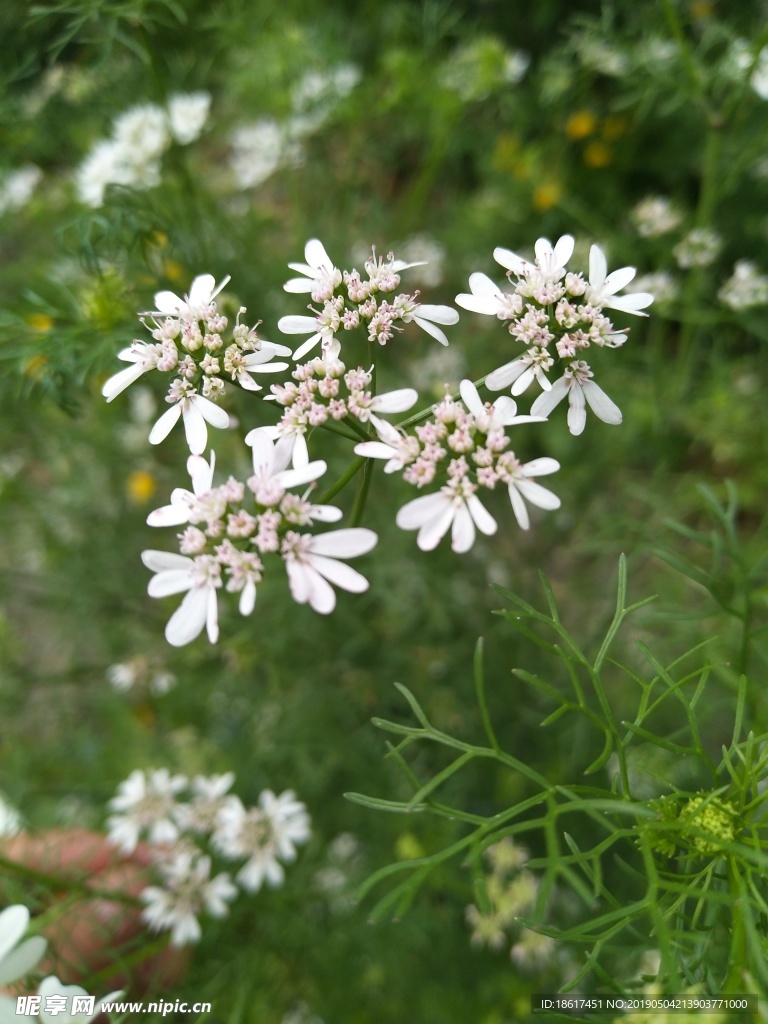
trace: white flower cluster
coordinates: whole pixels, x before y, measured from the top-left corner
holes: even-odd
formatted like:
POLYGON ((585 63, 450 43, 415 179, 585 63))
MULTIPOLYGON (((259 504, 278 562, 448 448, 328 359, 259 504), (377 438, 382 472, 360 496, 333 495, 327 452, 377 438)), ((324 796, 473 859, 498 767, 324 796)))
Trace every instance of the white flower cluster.
POLYGON ((686 269, 705 267, 711 265, 718 255, 722 247, 722 240, 716 232, 709 228, 694 228, 687 233, 673 249, 673 253, 679 267, 686 269))
POLYGON ((237 126, 231 134, 230 168, 239 189, 253 188, 263 183, 281 166, 294 166, 303 163, 302 140, 320 129, 332 114, 339 101, 349 94, 360 81, 361 73, 354 64, 341 64, 327 71, 309 71, 295 86, 291 94, 291 113, 284 122, 272 117, 263 117, 253 122, 237 126))
POLYGON ((29 165, 6 175, 0 182, 0 216, 9 211, 14 211, 26 205, 40 181, 42 177, 42 171, 36 165, 29 165))
POLYGON ((630 214, 638 232, 642 237, 653 238, 661 236, 672 231, 679 226, 682 220, 682 214, 667 197, 660 196, 647 196, 636 205, 630 214))
POLYGON ((444 88, 457 93, 463 101, 468 102, 482 100, 492 93, 512 84, 517 84, 524 76, 530 64, 530 55, 521 50, 508 50, 501 41, 493 37, 481 36, 456 48, 449 56, 438 74, 438 82, 444 88))
MULTIPOLYGON (((64 986, 56 976, 47 976, 40 983, 37 996, 18 998, 30 1009, 21 1011, 26 1019, 35 1019, 46 1024, 87 1024, 101 1013, 102 1005, 120 997, 122 992, 113 992, 97 1001, 78 986, 64 986), (77 1011, 75 1005, 81 1005, 87 1008, 77 1011)), ((8 907, 0 913, 0 988, 4 988, 26 977, 42 959, 48 945, 42 936, 25 937, 31 915, 25 906, 18 904, 8 907)), ((17 998, 0 993, 0 1024, 14 1024, 18 1021, 17 998)))
POLYGON ((587 403, 601 421, 615 425, 621 422, 621 412, 594 381, 591 367, 582 357, 591 346, 617 348, 626 341, 626 329, 617 330, 603 311, 607 308, 643 316, 642 310, 653 302, 653 296, 645 292, 617 295, 635 276, 635 268, 625 267, 608 274, 605 256, 598 246, 591 246, 588 281, 581 274, 565 271, 574 248, 574 239, 566 234, 554 246, 542 237, 535 244, 536 261, 532 264, 509 250, 497 248, 493 257, 505 268, 514 286, 512 292, 502 291, 483 273, 473 273, 469 280, 471 292, 458 295, 455 302, 466 309, 495 317, 509 324, 509 332, 517 342, 529 346, 524 354, 490 373, 485 383, 492 392, 511 386, 512 395, 521 395, 535 379, 544 391, 533 403, 531 415, 545 417, 567 396, 569 401, 568 424, 570 432, 579 435, 585 428, 587 403), (546 375, 558 359, 565 366, 562 375, 552 385, 546 375))
POLYGON ((231 478, 221 486, 213 487, 214 454, 209 464, 200 456, 191 456, 187 463, 194 490, 176 489, 171 496, 171 504, 151 513, 147 520, 151 526, 187 525, 179 537, 181 554, 150 550, 142 554, 143 563, 156 573, 147 590, 154 598, 185 592, 184 600, 167 624, 165 636, 174 647, 193 641, 205 629, 212 644, 218 637, 217 592, 222 588, 239 595, 239 611, 246 616, 255 608, 257 588, 266 571, 264 559, 282 558, 293 598, 299 603, 308 603, 317 612, 328 615, 336 605, 332 584, 353 593, 362 593, 369 587, 366 578, 339 560, 365 554, 375 546, 378 535, 365 528, 336 530, 315 536, 305 530, 316 522, 337 522, 343 513, 333 506, 312 504, 307 497, 290 493, 290 488, 311 484, 326 471, 325 461, 314 461, 300 468, 288 469, 293 445, 288 437, 273 443, 268 429, 253 429, 245 438, 253 453, 253 475, 244 483, 231 478))
POLYGON ((396 292, 400 283, 400 272, 418 264, 410 264, 395 259, 391 252, 386 258, 376 257, 375 250, 364 266, 366 278, 356 269, 343 272, 333 264, 321 242, 313 238, 305 247, 305 262, 288 265, 303 276, 287 281, 283 288, 290 293, 310 293, 312 300, 323 308, 317 310, 311 307, 315 316, 287 316, 280 319, 277 326, 283 333, 312 335, 293 352, 294 359, 300 359, 321 341, 324 354, 339 355, 341 348, 340 334, 363 326, 370 341, 384 346, 403 330, 402 324, 414 322, 442 344, 447 346, 448 340, 438 324, 446 325, 458 323, 458 313, 450 307, 441 305, 425 305, 418 302, 418 294, 398 293, 390 301, 383 297, 396 292))
POLYGON ((160 696, 165 694, 175 687, 177 681, 173 673, 152 664, 145 655, 139 655, 126 662, 113 664, 107 668, 106 677, 112 689, 119 693, 125 693, 135 688, 143 691, 147 691, 154 696, 160 696))
POLYGON ((217 286, 212 275, 200 275, 193 280, 189 295, 181 298, 168 290, 155 294, 156 310, 142 315, 142 322, 150 331, 154 344, 135 339, 132 346, 119 352, 119 358, 131 365, 111 377, 103 386, 102 393, 109 402, 147 372, 153 370, 174 374, 166 400, 171 406, 154 425, 148 439, 154 445, 164 440, 179 419, 183 421, 190 452, 200 455, 207 447, 207 422, 221 430, 229 426, 229 415, 215 404, 223 393, 226 379, 252 392, 262 389, 251 374, 281 372, 289 364, 272 361, 276 355, 291 354, 288 348, 259 338, 256 329, 239 322, 246 310, 241 307, 232 331, 232 341, 226 342, 222 336, 228 325, 228 318, 219 314, 215 298, 228 281, 228 277, 217 286))
POLYGON ((235 780, 234 773, 189 779, 182 775, 171 775, 166 768, 145 772, 137 769, 119 786, 117 794, 108 804, 113 813, 107 822, 110 841, 128 856, 142 839, 151 846, 160 884, 148 886, 139 896, 146 905, 142 916, 153 930, 170 930, 174 946, 198 941, 202 933, 198 917, 203 911, 215 917, 225 916, 239 890, 226 871, 212 877, 212 855, 241 864, 234 881, 246 892, 257 892, 265 882, 273 888, 282 885, 285 875, 283 865, 295 861, 298 846, 310 838, 310 820, 303 805, 290 790, 276 796, 271 790, 263 790, 255 807, 245 807, 238 797, 229 792, 235 780))
POLYGON ((149 102, 133 106, 117 117, 113 123, 111 137, 97 142, 76 172, 75 185, 78 197, 83 204, 93 207, 102 207, 106 189, 109 184, 117 184, 143 190, 158 186, 161 176, 161 157, 174 140, 182 145, 187 145, 198 138, 208 118, 211 98, 207 92, 171 95, 166 108, 149 102))
POLYGON ((732 276, 723 284, 717 295, 724 304, 735 311, 739 311, 768 304, 768 276, 760 274, 755 264, 747 260, 741 260, 736 263, 732 276))
POLYGON ((524 499, 543 509, 557 509, 560 505, 559 497, 535 482, 534 477, 554 473, 561 467, 553 458, 542 458, 523 464, 509 448, 510 440, 505 431, 507 426, 540 421, 538 417, 516 415, 516 404, 511 398, 501 397, 492 405, 483 403, 474 384, 466 379, 460 385, 462 402, 455 401, 448 395, 433 409, 434 419, 415 427, 415 435, 405 435, 384 421, 374 420, 380 440, 358 444, 355 449, 357 454, 386 460, 385 473, 402 472, 405 481, 419 488, 430 485, 437 478, 446 480, 438 492, 416 498, 401 508, 397 515, 396 524, 404 530, 418 530, 417 543, 420 550, 433 550, 451 528, 453 550, 460 553, 469 550, 474 542, 477 529, 486 536, 495 533, 498 525, 478 498, 478 489, 506 485, 514 513, 521 528, 529 528, 529 518, 524 499))

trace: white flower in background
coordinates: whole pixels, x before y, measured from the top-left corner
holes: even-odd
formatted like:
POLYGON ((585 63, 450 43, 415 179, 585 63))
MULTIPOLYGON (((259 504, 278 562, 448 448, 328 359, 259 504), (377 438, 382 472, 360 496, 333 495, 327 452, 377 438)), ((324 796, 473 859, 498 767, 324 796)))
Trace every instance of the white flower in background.
POLYGON ((135 167, 156 158, 167 148, 169 141, 169 131, 166 113, 160 106, 151 103, 135 105, 124 112, 113 121, 112 138, 118 145, 123 147, 127 158, 135 167))
POLYGON ((227 795, 236 777, 232 771, 223 774, 207 777, 199 775, 192 780, 191 785, 193 796, 189 803, 176 803, 175 818, 181 830, 204 834, 213 832, 218 826, 222 810, 233 797, 227 795))
MULTIPOLYGON (((4 987, 29 974, 43 957, 47 943, 42 936, 33 936, 21 942, 29 924, 30 914, 25 906, 17 904, 8 907, 0 913, 0 986, 4 987)), ((0 994, 0 1013, 7 1012, 9 1003, 15 1011, 15 1001, 0 994)))
POLYGON ((75 190, 80 201, 86 205, 97 208, 102 206, 107 185, 112 184, 129 185, 132 179, 132 170, 127 161, 123 145, 112 139, 97 141, 75 173, 75 190))
POLYGON ((176 795, 187 787, 187 778, 182 775, 172 776, 166 768, 145 772, 137 768, 119 785, 116 796, 109 801, 108 808, 114 812, 107 820, 109 842, 118 847, 124 854, 129 855, 134 851, 142 834, 146 834, 149 843, 154 845, 171 844, 178 838, 179 832, 174 820, 176 811, 176 795))
POLYGON ((55 976, 48 976, 41 981, 38 992, 42 1004, 39 1013, 39 1020, 46 1024, 87 1024, 101 1014, 104 1005, 120 998, 123 994, 122 990, 114 991, 98 1000, 88 994, 82 987, 75 985, 65 985, 55 976))
POLYGON ((673 302, 679 295, 679 282, 674 276, 665 271, 658 271, 649 274, 643 275, 634 279, 631 285, 626 287, 628 292, 648 292, 654 295, 654 303, 661 305, 673 302))
POLYGON ((531 263, 510 250, 499 247, 493 250, 494 259, 509 271, 518 275, 534 274, 538 270, 547 282, 555 282, 560 280, 566 275, 565 266, 572 255, 575 243, 573 237, 569 235, 564 235, 559 238, 554 247, 548 239, 541 237, 535 243, 536 264, 531 263))
POLYGON ((207 120, 209 113, 211 101, 211 95, 204 90, 189 94, 174 93, 168 100, 168 116, 171 132, 175 140, 182 145, 186 145, 198 139, 207 120))
POLYGON ((752 73, 750 77, 750 84, 755 93, 763 100, 768 100, 768 46, 761 49, 757 56, 752 73))
POLYGON ((760 274, 755 264, 747 260, 741 260, 736 263, 733 274, 723 285, 718 292, 719 300, 733 310, 737 311, 768 304, 768 276, 760 274))
POLYGON ((682 214, 674 206, 668 198, 660 196, 648 196, 639 202, 630 214, 639 234, 643 237, 658 237, 675 229, 682 222, 682 214))
POLYGON ((457 553, 464 553, 472 547, 476 536, 475 527, 486 535, 494 535, 498 525, 476 495, 477 487, 465 478, 443 486, 439 492, 420 496, 401 507, 396 516, 396 525, 403 530, 418 530, 417 545, 423 551, 432 551, 451 528, 452 537, 451 547, 457 553))
POLYGON ((556 942, 552 937, 524 928, 518 941, 511 947, 510 954, 513 963, 522 970, 537 971, 552 963, 553 957, 556 950, 556 942))
POLYGON ((530 55, 523 51, 516 50, 505 53, 502 75, 504 81, 510 84, 516 84, 522 79, 530 64, 530 55))
POLYGON ((106 673, 107 680, 112 688, 118 692, 126 692, 134 686, 138 678, 139 673, 136 664, 130 663, 118 663, 108 667, 106 673))
POLYGON ((551 389, 542 393, 535 401, 531 409, 532 415, 546 417, 567 395, 569 403, 567 421, 570 433, 577 435, 582 433, 586 423, 586 402, 600 420, 611 425, 619 425, 622 421, 621 411, 592 379, 593 374, 587 363, 582 360, 574 360, 566 369, 564 375, 552 385, 551 389))
POLYGON ((330 532, 316 536, 289 531, 283 539, 280 552, 285 562, 291 594, 296 603, 308 603, 317 613, 328 614, 335 608, 336 596, 331 584, 352 593, 363 593, 369 586, 367 579, 340 560, 359 556, 368 552, 376 545, 378 538, 375 532, 364 528, 350 528, 330 532))
POLYGON ((197 916, 204 911, 214 917, 225 917, 229 910, 228 903, 237 896, 237 889, 231 881, 228 873, 222 873, 211 879, 211 859, 207 856, 201 856, 195 851, 183 850, 170 860, 160 865, 160 870, 163 877, 163 886, 149 886, 139 896, 146 905, 141 917, 156 931, 171 929, 171 941, 174 946, 179 946, 198 941, 202 933, 197 916))
POLYGON ((299 140, 319 130, 332 114, 338 102, 351 92, 362 78, 361 70, 354 64, 343 64, 326 71, 311 71, 304 75, 292 90, 291 97, 292 114, 286 125, 288 134, 292 139, 299 140))
POLYGON ((709 228, 697 228, 690 231, 673 249, 673 253, 679 266, 685 269, 708 266, 713 263, 719 253, 722 246, 721 236, 709 228))
POLYGON ((10 803, 7 800, 0 790, 0 837, 16 835, 20 830, 22 823, 21 816, 16 808, 10 803))
POLYGON ((29 165, 9 173, 0 183, 0 215, 10 211, 19 209, 26 205, 33 193, 42 178, 42 172, 40 168, 34 165, 29 165))
POLYGON ((305 843, 310 837, 310 820, 304 804, 295 799, 295 795, 291 789, 277 796, 269 789, 260 794, 258 807, 246 809, 236 797, 222 811, 219 830, 214 834, 214 845, 226 857, 232 859, 248 858, 235 878, 246 891, 257 892, 265 881, 271 888, 283 884, 285 875, 282 863, 292 863, 297 857, 296 845, 305 843))
POLYGON ((239 188, 244 189, 252 188, 263 183, 276 171, 285 155, 286 145, 283 131, 273 118, 263 118, 253 123, 241 126, 234 130, 231 136, 232 152, 230 156, 230 167, 239 188))
POLYGON ((615 294, 624 287, 635 277, 636 271, 634 267, 623 267, 607 275, 607 265, 605 256, 597 244, 590 247, 589 276, 589 285, 585 294, 586 300, 594 307, 614 309, 641 316, 648 316, 640 311, 653 302, 653 296, 647 293, 631 293, 622 297, 615 294))
POLYGON ((149 581, 148 594, 153 597, 163 597, 180 593, 186 593, 181 604, 166 625, 165 637, 172 646, 183 646, 195 639, 205 628, 210 642, 215 644, 219 636, 218 619, 217 590, 222 586, 221 565, 212 555, 201 555, 194 559, 175 553, 151 550, 142 552, 142 563, 157 574, 149 581))

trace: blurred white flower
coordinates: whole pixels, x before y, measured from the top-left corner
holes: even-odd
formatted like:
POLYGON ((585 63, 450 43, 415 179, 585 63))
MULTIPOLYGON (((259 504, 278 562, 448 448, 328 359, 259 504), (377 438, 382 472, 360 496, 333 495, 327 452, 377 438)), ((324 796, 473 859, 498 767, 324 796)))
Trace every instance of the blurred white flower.
POLYGON ((148 103, 135 105, 124 112, 114 120, 112 128, 112 138, 126 152, 126 158, 134 167, 158 157, 167 147, 169 142, 169 129, 165 111, 156 104, 148 103))
POLYGON ((10 211, 19 209, 27 203, 42 178, 42 171, 36 165, 28 165, 10 173, 0 182, 0 215, 10 211))
POLYGON ((200 135, 208 117, 211 101, 211 95, 204 90, 189 94, 182 94, 178 93, 171 96, 168 102, 168 117, 172 135, 179 144, 186 145, 196 140, 200 135))
POLYGON ((768 276, 760 274, 755 264, 747 260, 740 260, 735 265, 733 274, 723 285, 718 292, 718 297, 726 306, 737 311, 768 304, 768 276))
POLYGON ((115 664, 108 667, 106 673, 107 680, 112 688, 118 692, 126 692, 132 688, 138 679, 138 666, 133 662, 115 664))
POLYGON ((675 229, 682 222, 682 215, 667 197, 659 196, 648 196, 639 202, 630 213, 639 234, 643 237, 658 237, 675 229))
POLYGON ((674 276, 665 271, 658 271, 635 278, 627 288, 627 292, 648 292, 654 296, 654 303, 661 305, 674 301, 679 293, 679 283, 674 276))
POLYGON ((179 832, 174 820, 177 794, 187 786, 187 778, 182 775, 171 775, 166 768, 145 772, 137 768, 119 785, 117 793, 108 803, 109 809, 114 812, 107 820, 109 842, 116 846, 127 856, 134 851, 144 832, 150 844, 157 845, 173 843, 178 837, 179 832))
POLYGON ((230 156, 230 167, 239 188, 246 189, 259 185, 269 178, 279 166, 284 156, 285 148, 284 133, 274 118, 263 118, 253 123, 240 126, 234 130, 231 136, 232 152, 230 156))
POLYGON ((122 990, 114 991, 98 1000, 88 994, 86 990, 76 985, 65 985, 55 976, 48 976, 41 981, 38 991, 42 1004, 39 1014, 39 1020, 46 1024, 86 1024, 100 1015, 104 1004, 120 998, 123 994, 122 990), (86 1009, 75 1009, 83 1005, 86 1009))
POLYGON ((207 777, 199 775, 192 780, 191 785, 193 796, 189 802, 176 804, 174 811, 176 821, 181 829, 198 833, 211 833, 217 828, 222 810, 233 797, 226 796, 235 780, 235 775, 232 771, 223 774, 207 777))
POLYGON ((215 917, 225 917, 229 910, 228 903, 237 896, 237 889, 231 881, 228 873, 222 873, 211 879, 211 859, 191 851, 184 850, 160 866, 164 886, 149 886, 141 892, 140 899, 147 905, 141 915, 154 930, 171 929, 171 941, 174 946, 179 946, 198 941, 202 933, 197 916, 204 911, 215 917))
POLYGON ((713 263, 719 253, 722 246, 722 239, 716 232, 708 228, 695 228, 686 234, 682 240, 673 248, 673 253, 679 266, 685 269, 708 266, 713 263))
MULTIPOLYGON (((46 949, 46 940, 40 936, 34 936, 21 941, 28 927, 30 916, 28 909, 24 905, 16 904, 8 907, 0 913, 0 986, 4 987, 27 975, 41 959, 46 949)), ((15 1000, 0 995, 0 1013, 9 1002, 15 1006, 15 1000)))
POLYGON ((20 831, 22 822, 21 817, 17 809, 6 800, 2 792, 0 792, 0 837, 14 835, 20 831))
POLYGON ((750 84, 755 93, 763 100, 768 100, 768 46, 764 46, 760 51, 757 57, 750 79, 750 84))

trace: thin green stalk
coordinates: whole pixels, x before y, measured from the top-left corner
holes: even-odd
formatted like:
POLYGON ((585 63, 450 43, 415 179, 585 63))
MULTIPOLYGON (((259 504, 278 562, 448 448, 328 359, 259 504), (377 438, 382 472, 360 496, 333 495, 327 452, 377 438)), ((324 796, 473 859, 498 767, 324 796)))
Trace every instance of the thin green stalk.
POLYGON ((350 519, 350 527, 354 527, 358 526, 364 513, 374 469, 374 460, 370 459, 365 459, 365 464, 363 470, 363 476, 355 500, 350 519))
POLYGON ((322 494, 317 500, 317 504, 325 504, 343 489, 366 464, 369 460, 363 457, 359 457, 350 466, 338 479, 335 483, 322 494))

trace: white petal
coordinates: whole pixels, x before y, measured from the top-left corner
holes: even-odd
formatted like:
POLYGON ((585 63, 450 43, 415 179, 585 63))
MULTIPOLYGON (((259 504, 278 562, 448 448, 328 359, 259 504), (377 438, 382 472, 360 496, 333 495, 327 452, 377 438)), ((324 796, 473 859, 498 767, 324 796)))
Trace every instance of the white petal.
POLYGON ((292 458, 294 468, 299 469, 308 465, 309 460, 308 449, 306 439, 303 434, 299 434, 294 437, 294 442, 292 458))
POLYGON ((225 410, 208 399, 201 395, 193 395, 189 402, 196 407, 208 423, 219 429, 225 429, 229 427, 229 415, 225 410))
POLYGON ((392 446, 380 441, 373 441, 358 443, 354 449, 354 453, 368 458, 389 459, 397 457, 398 453, 392 446))
POLYGON ((459 322, 459 313, 451 307, 444 305, 436 305, 420 304, 416 311, 416 317, 445 325, 451 325, 459 322))
POLYGON ((272 342, 263 338, 261 339, 262 345, 262 351, 267 349, 271 350, 274 354, 282 356, 289 356, 291 353, 291 349, 287 346, 278 343, 272 342))
POLYGON ((534 402, 531 408, 531 414, 537 416, 548 416, 551 411, 561 402, 568 392, 568 382, 563 376, 552 384, 551 390, 541 393, 534 402))
POLYGON ((193 454, 201 454, 207 446, 207 429, 202 412, 191 400, 183 404, 182 415, 187 442, 190 450, 193 454))
POLYGON ((206 620, 206 628, 209 642, 213 644, 217 642, 219 635, 218 618, 217 595, 215 587, 208 587, 208 598, 206 620))
POLYGON ((451 548, 457 553, 464 553, 472 547, 475 537, 475 526, 467 505, 463 503, 455 509, 452 525, 452 535, 451 548))
POLYGON ((0 956, 0 985, 6 985, 20 978, 24 977, 37 965, 44 955, 47 945, 46 939, 41 936, 33 936, 13 948, 11 952, 0 956))
POLYGON ((254 580, 248 580, 242 589, 239 604, 239 610, 241 615, 246 616, 250 615, 254 610, 256 599, 256 588, 254 580))
POLYGON ((293 561, 287 561, 285 562, 291 596, 298 603, 303 604, 308 602, 310 591, 310 574, 306 565, 293 561))
POLYGON ((310 293, 314 286, 314 278, 304 277, 306 278, 292 278, 283 285, 283 289, 289 293, 310 293))
POLYGON ((533 269, 533 265, 512 251, 498 247, 494 249, 493 255, 495 260, 507 269, 512 271, 517 274, 522 274, 526 268, 533 269))
POLYGON ((310 549, 313 554, 347 558, 354 557, 367 553, 376 545, 378 538, 377 534, 370 529, 358 527, 334 531, 313 537, 310 549))
POLYGON ((590 286, 596 289, 601 288, 605 281, 607 270, 607 265, 604 253, 597 245, 592 245, 590 249, 589 266, 589 280, 590 286))
POLYGON ((329 614, 334 610, 336 603, 336 595, 331 585, 311 566, 307 566, 306 569, 309 580, 309 593, 308 597, 310 606, 320 614, 329 614))
POLYGON ((190 288, 188 305, 191 307, 197 307, 206 305, 210 302, 215 284, 215 278, 209 274, 203 274, 195 277, 190 288))
POLYGON ((602 306, 637 315, 644 316, 648 315, 640 311, 649 305, 654 301, 654 297, 649 293, 632 293, 622 296, 613 296, 603 300, 602 306))
POLYGON ((161 571, 150 580, 147 589, 149 596, 159 598, 189 591, 192 585, 192 577, 189 568, 177 568, 161 571))
POLYGON ((336 522, 343 518, 343 514, 342 510, 334 506, 326 505, 311 505, 311 518, 319 522, 336 522))
POLYGON ((274 438, 275 442, 272 460, 273 473, 287 469, 291 461, 294 445, 293 440, 288 436, 278 436, 274 438))
POLYGON ((274 456, 274 445, 267 432, 264 428, 255 428, 248 433, 245 438, 245 443, 252 448, 252 453, 254 473, 258 475, 265 472, 271 474, 274 456))
POLYGON ((478 529, 485 535, 493 535, 497 530, 497 524, 495 520, 483 505, 476 494, 472 494, 466 499, 468 508, 474 522, 478 529))
POLYGON ((440 492, 420 496, 410 501, 400 508, 396 516, 396 524, 400 529, 409 530, 419 528, 432 519, 440 515, 445 507, 450 505, 450 501, 440 492))
POLYGON ((414 322, 444 346, 448 346, 449 342, 447 337, 443 331, 434 324, 427 320, 423 319, 418 316, 414 316, 414 322))
POLYGON ((316 333, 299 346, 293 353, 293 358, 296 360, 300 360, 320 342, 322 337, 320 333, 316 333))
POLYGON ((305 250, 305 258, 308 264, 312 267, 318 269, 332 270, 334 266, 323 245, 318 239, 311 239, 306 243, 305 250))
POLYGON ((193 564, 193 560, 181 554, 170 552, 150 549, 142 552, 141 557, 143 563, 146 567, 155 572, 185 568, 189 569, 193 564))
POLYGON ((499 289, 492 279, 480 272, 475 272, 470 275, 469 280, 470 289, 474 296, 497 297, 500 293, 499 289))
POLYGON ((154 295, 155 310, 160 313, 168 315, 174 315, 187 306, 186 302, 175 294, 169 291, 162 291, 154 295))
POLYGON ((443 497, 443 506, 439 514, 422 525, 417 536, 417 546, 423 551, 429 551, 434 549, 447 532, 453 521, 456 512, 456 508, 451 500, 443 497))
POLYGON ((180 403, 176 403, 163 413, 151 430, 149 437, 149 442, 156 445, 162 442, 168 435, 173 427, 177 422, 182 412, 180 403))
POLYGON ((559 497, 552 492, 540 485, 530 480, 518 480, 517 487, 526 500, 540 508, 547 510, 553 510, 558 508, 562 505, 559 497))
POLYGON ((510 500, 515 517, 521 529, 529 530, 530 522, 527 508, 520 494, 517 489, 515 482, 511 482, 509 486, 508 491, 510 500))
POLYGON ((150 513, 147 518, 147 524, 153 527, 162 527, 180 525, 189 522, 189 509, 185 505, 177 504, 172 504, 159 508, 150 513))
POLYGON ((484 404, 480 398, 478 390, 472 381, 468 379, 463 379, 460 383, 459 391, 463 401, 470 413, 477 417, 485 413, 484 404))
POLYGON ((412 408, 414 404, 418 401, 418 392, 412 388, 402 388, 378 395, 374 398, 371 404, 371 409, 384 413, 397 413, 406 411, 412 408))
POLYGON ((521 395, 527 388, 533 380, 535 376, 535 369, 529 365, 520 375, 513 384, 511 390, 511 394, 517 396, 521 395))
POLYGON ((318 326, 317 321, 314 317, 299 315, 290 315, 281 318, 278 322, 278 328, 282 333, 291 334, 310 334, 316 331, 318 326))
POLYGON ((108 379, 102 387, 102 394, 109 403, 118 395, 146 372, 150 368, 144 366, 140 363, 136 363, 123 369, 108 379))
POLYGON ((506 396, 501 396, 493 403, 494 419, 499 421, 504 425, 510 424, 516 419, 517 407, 516 403, 513 399, 506 396))
POLYGON ((609 274, 605 279, 603 287, 608 294, 612 295, 622 289, 633 280, 636 274, 636 269, 633 267, 625 267, 616 270, 609 274))
POLYGON ((314 554, 311 557, 311 564, 323 577, 336 586, 349 592, 356 593, 362 593, 368 589, 368 580, 353 568, 338 560, 314 554))
POLYGON ((573 237, 569 235, 565 235, 560 237, 555 245, 553 252, 555 262, 558 267, 565 267, 573 252, 575 243, 573 237))
POLYGON ((527 364, 523 361, 518 359, 504 365, 493 371, 486 378, 485 383, 489 390, 496 391, 502 390, 515 381, 526 370, 527 364))
POLYGON ((465 293, 456 294, 454 301, 458 305, 466 310, 486 315, 496 315, 499 308, 499 303, 497 298, 492 296, 478 296, 465 293))
POLYGON ((23 905, 18 904, 7 907, 0 915, 0 960, 4 957, 17 943, 24 934, 29 924, 30 916, 28 909, 23 905))
POLYGON ((608 424, 617 425, 622 422, 622 413, 618 407, 594 381, 588 380, 583 386, 584 395, 592 410, 599 419, 608 424))
POLYGON ((187 593, 178 609, 174 613, 166 625, 165 635, 168 642, 173 646, 179 647, 187 644, 199 636, 205 626, 208 613, 208 591, 212 588, 206 587, 194 587, 187 593))
MULTIPOLYGON (((215 454, 212 450, 210 465, 202 456, 196 455, 191 455, 187 461, 187 470, 192 481, 194 494, 198 496, 207 493, 212 487, 213 476, 215 467, 215 454)), ((174 501, 173 494, 171 500, 174 501)))
POLYGON ((327 468, 327 464, 322 460, 315 460, 305 466, 289 470, 285 470, 276 474, 275 477, 283 488, 287 489, 314 481, 324 474, 327 468))
POLYGON ((579 435, 583 432, 586 422, 585 396, 581 386, 576 385, 570 389, 569 398, 569 407, 567 417, 567 422, 569 430, 573 435, 579 435))
POLYGON ((542 457, 525 464, 523 468, 526 476, 535 476, 548 475, 557 471, 560 469, 560 464, 555 459, 547 457, 542 457))

